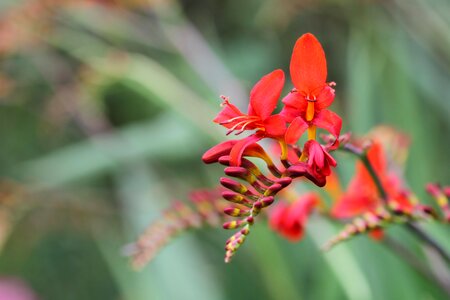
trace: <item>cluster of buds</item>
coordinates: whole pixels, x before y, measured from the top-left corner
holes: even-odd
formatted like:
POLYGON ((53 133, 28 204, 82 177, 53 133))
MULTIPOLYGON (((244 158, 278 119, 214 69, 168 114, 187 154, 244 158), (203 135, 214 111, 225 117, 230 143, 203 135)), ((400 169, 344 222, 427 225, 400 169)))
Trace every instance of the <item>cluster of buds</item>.
MULTIPOLYGON (((394 224, 402 224, 430 219, 444 223, 450 223, 450 211, 448 203, 450 192, 448 187, 441 188, 436 184, 428 184, 426 188, 427 192, 432 195, 442 212, 438 211, 431 206, 421 203, 410 189, 406 188, 399 173, 407 155, 408 142, 406 137, 386 127, 375 128, 371 135, 372 141, 364 147, 360 146, 360 141, 352 142, 348 141, 341 143, 341 147, 355 154, 363 156, 363 161, 359 161, 356 165, 354 176, 351 180, 345 192, 341 192, 339 188, 329 192, 335 201, 329 213, 331 218, 338 219, 344 219, 353 218, 338 235, 331 239, 323 248, 327 250, 339 243, 360 234, 368 233, 372 237, 376 239, 382 239, 384 233, 383 229, 394 224), (384 150, 389 146, 389 151, 384 150)), ((339 185, 337 177, 333 177, 334 185, 339 185)))
POLYGON ((190 229, 206 226, 218 227, 225 219, 222 213, 226 204, 220 196, 220 189, 215 189, 209 190, 203 189, 194 191, 189 195, 190 205, 184 202, 178 201, 173 202, 170 207, 165 210, 160 218, 151 223, 138 239, 137 241, 124 247, 124 254, 132 257, 132 263, 135 268, 140 269, 155 257, 154 256, 176 236, 190 229))
POLYGON ((441 187, 439 184, 429 183, 426 187, 426 191, 433 197, 438 205, 442 211, 442 216, 445 221, 449 223, 450 223, 450 203, 449 205, 450 197, 450 186, 441 187))
POLYGON ((241 228, 227 242, 225 260, 227 262, 244 241, 250 232, 250 227, 261 210, 273 203, 275 194, 289 185, 294 178, 305 177, 318 186, 323 187, 332 170, 337 164, 330 152, 338 147, 342 122, 339 116, 326 108, 332 104, 335 95, 333 87, 335 83, 326 83, 327 71, 325 55, 321 45, 313 35, 308 33, 299 38, 294 47, 290 67, 290 73, 294 88, 282 100, 284 106, 279 114, 273 114, 283 89, 285 81, 284 71, 278 69, 262 77, 255 85, 250 93, 248 111, 244 113, 231 103, 227 97, 222 96, 224 108, 213 121, 229 129, 227 135, 234 132, 238 135, 246 131, 251 131, 250 135, 239 140, 231 140, 220 143, 206 152, 203 156, 204 163, 220 163, 226 165, 225 174, 240 180, 246 184, 227 178, 221 178, 220 183, 229 190, 223 193, 224 198, 233 203, 233 206, 225 210, 226 214, 241 218, 224 224, 224 228, 229 229, 241 228), (258 142, 264 139, 275 141, 281 149, 279 157, 281 163, 277 166, 258 142), (335 138, 323 146, 317 140, 317 128, 325 129, 335 138), (262 159, 265 163, 268 171, 266 176, 254 163, 244 157, 254 157, 262 159), (306 131, 308 140, 300 147, 297 143, 306 131))
POLYGON ((391 202, 387 209, 381 206, 375 211, 368 211, 352 220, 340 233, 331 239, 323 246, 323 250, 327 251, 337 244, 350 239, 358 235, 369 233, 372 238, 379 240, 383 238, 384 233, 383 228, 396 224, 403 224, 416 221, 426 220, 430 219, 446 223, 450 223, 448 211, 444 211, 445 215, 443 219, 440 215, 433 207, 419 203, 412 205, 410 209, 405 209, 394 202, 391 202))

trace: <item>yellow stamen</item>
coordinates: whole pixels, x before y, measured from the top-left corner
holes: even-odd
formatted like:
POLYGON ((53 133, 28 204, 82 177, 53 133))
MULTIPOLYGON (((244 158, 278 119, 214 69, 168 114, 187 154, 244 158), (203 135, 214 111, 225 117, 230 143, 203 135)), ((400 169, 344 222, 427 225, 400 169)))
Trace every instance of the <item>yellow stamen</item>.
POLYGON ((310 125, 308 128, 307 133, 308 131, 308 140, 315 140, 316 138, 316 126, 314 125, 310 125))
POLYGON ((303 151, 301 157, 300 155, 299 161, 304 162, 306 162, 308 158, 307 154, 306 156, 306 151, 303 151))
POLYGON ((281 150, 281 160, 287 160, 288 158, 288 148, 287 143, 283 140, 285 139, 281 139, 280 138, 279 143, 281 150))
POLYGON ((446 196, 442 193, 436 198, 436 199, 439 206, 443 207, 447 205, 448 205, 448 201, 446 196))
POLYGON ((310 101, 309 100, 307 107, 306 115, 306 119, 307 121, 311 121, 314 117, 315 110, 314 109, 314 102, 310 101))

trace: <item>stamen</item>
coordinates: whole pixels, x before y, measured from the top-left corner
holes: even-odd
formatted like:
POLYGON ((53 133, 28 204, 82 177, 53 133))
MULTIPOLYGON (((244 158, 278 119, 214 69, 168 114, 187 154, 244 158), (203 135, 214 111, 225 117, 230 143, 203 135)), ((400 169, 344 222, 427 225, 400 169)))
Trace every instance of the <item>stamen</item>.
POLYGON ((315 112, 314 103, 315 102, 311 102, 308 100, 309 101, 307 107, 306 115, 306 119, 307 121, 311 121, 314 117, 315 112))
POLYGON ((300 162, 306 162, 308 160, 308 156, 305 150, 304 152, 303 150, 302 154, 299 159, 300 162))
POLYGON ((234 113, 238 115, 240 115, 243 113, 239 111, 240 110, 235 107, 235 106, 231 104, 228 97, 222 95, 220 96, 223 100, 224 101, 220 104, 221 106, 222 107, 226 105, 228 105, 231 110, 233 110, 234 113))
POLYGON ((308 136, 308 140, 315 140, 316 138, 316 126, 314 125, 310 125, 307 130, 308 136))
POLYGON ((265 130, 262 124, 258 124, 259 118, 255 116, 254 117, 250 117, 251 119, 249 120, 247 119, 239 122, 232 127, 226 134, 227 135, 228 135, 234 131, 236 130, 240 130, 236 133, 234 134, 238 135, 245 131, 247 126, 253 123, 255 123, 255 129, 261 130, 265 130))
POLYGON ((255 120, 255 121, 259 119, 260 118, 256 116, 240 115, 242 116, 238 116, 225 121, 219 123, 220 125, 227 124, 228 124, 239 119, 254 120, 255 120))
POLYGON ((314 95, 313 95, 311 100, 311 95, 309 94, 305 96, 305 98, 309 104, 311 102, 316 102, 317 100, 316 96, 314 95))
POLYGON ((229 130, 226 135, 228 135, 232 132, 236 130, 237 128, 238 127, 242 124, 246 122, 246 120, 242 120, 244 121, 239 122, 236 124, 231 128, 229 130))
POLYGON ((247 119, 250 117, 246 115, 241 115, 243 116, 238 116, 225 121, 218 123, 221 125, 228 124, 239 119, 247 119))
POLYGON ((242 126, 241 130, 244 131, 246 126, 247 126, 251 123, 255 122, 255 120, 251 120, 249 121, 242 126))

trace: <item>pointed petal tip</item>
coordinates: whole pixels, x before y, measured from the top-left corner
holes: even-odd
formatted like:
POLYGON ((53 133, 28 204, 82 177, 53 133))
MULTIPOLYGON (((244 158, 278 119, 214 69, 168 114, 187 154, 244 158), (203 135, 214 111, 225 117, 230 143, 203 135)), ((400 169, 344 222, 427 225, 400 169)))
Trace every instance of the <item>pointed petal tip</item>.
POLYGON ((314 34, 308 32, 308 33, 303 34, 298 40, 299 42, 300 40, 305 43, 310 42, 315 42, 320 44, 318 40, 315 36, 314 34))
POLYGON ((279 77, 280 79, 284 79, 285 75, 283 70, 281 69, 277 69, 275 70, 271 73, 269 73, 276 77, 279 77))
POLYGON ((264 120, 265 118, 269 117, 277 105, 278 100, 281 94, 285 81, 285 77, 284 72, 280 69, 276 69, 270 73, 263 76, 255 85, 252 89, 250 95, 249 115, 256 115, 260 117, 264 120))
POLYGON ((316 97, 326 83, 327 72, 327 68, 325 54, 321 44, 314 35, 310 33, 306 33, 299 38, 295 43, 291 59, 290 68, 291 79, 298 91, 311 96, 316 97))

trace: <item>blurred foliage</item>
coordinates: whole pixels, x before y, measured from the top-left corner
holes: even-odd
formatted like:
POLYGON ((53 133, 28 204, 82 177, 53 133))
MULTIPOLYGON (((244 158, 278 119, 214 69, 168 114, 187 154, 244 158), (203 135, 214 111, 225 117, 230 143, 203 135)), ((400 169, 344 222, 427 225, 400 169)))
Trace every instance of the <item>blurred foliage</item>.
MULTIPOLYGON (((0 5, 0 173, 6 182, 0 186, 0 275, 14 275, 27 281, 42 299, 446 299, 445 292, 431 280, 417 273, 398 256, 363 236, 323 255, 318 248, 337 228, 313 219, 309 237, 299 244, 290 244, 260 225, 231 265, 222 264, 222 253, 226 232, 211 229, 184 236, 168 247, 143 272, 135 273, 120 252, 121 247, 134 239, 173 198, 183 199, 192 188, 214 186, 221 175, 220 168, 202 166, 200 159, 202 152, 223 137, 223 131, 211 122, 219 107, 219 94, 225 94, 241 107, 246 105, 248 90, 261 75, 280 67, 287 70, 294 41, 304 32, 313 32, 324 45, 329 67, 328 79, 337 82, 335 108, 343 117, 345 130, 361 135, 380 123, 392 125, 410 135, 413 140, 405 175, 412 189, 426 202, 423 185, 431 181, 450 183, 450 95, 450 6, 448 0, 341 1, 337 0, 193 1, 113 1, 4 0, 0 5)), ((387 232, 433 265, 427 254, 410 235, 400 228, 387 232)), ((430 224, 426 228, 450 250, 449 229, 430 224)), ((350 178, 354 160, 341 154, 339 172, 343 178, 350 178)))

